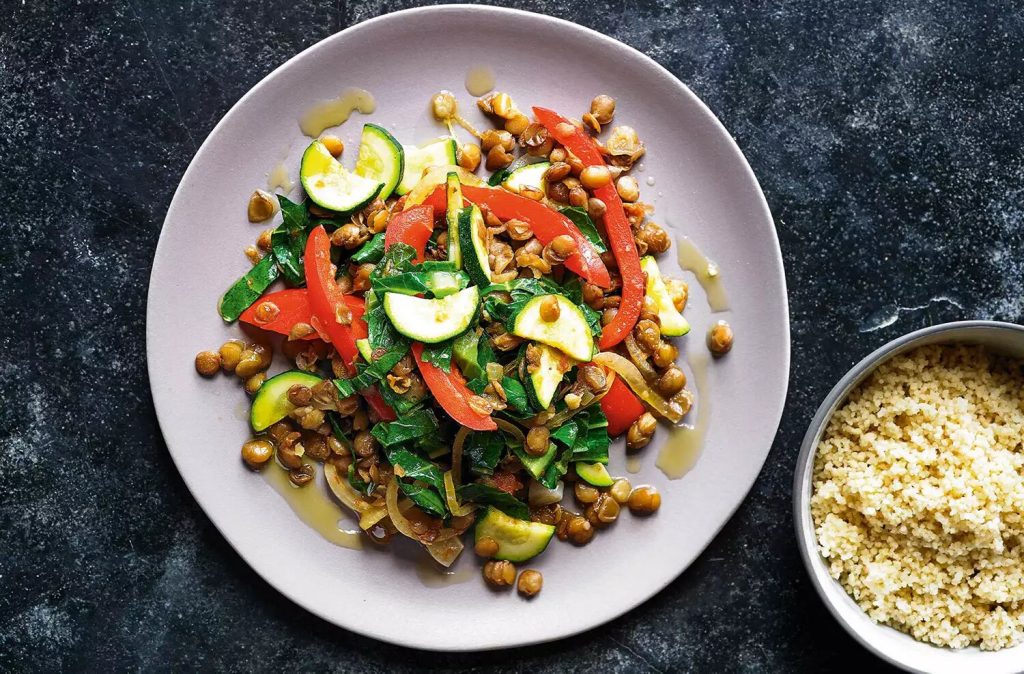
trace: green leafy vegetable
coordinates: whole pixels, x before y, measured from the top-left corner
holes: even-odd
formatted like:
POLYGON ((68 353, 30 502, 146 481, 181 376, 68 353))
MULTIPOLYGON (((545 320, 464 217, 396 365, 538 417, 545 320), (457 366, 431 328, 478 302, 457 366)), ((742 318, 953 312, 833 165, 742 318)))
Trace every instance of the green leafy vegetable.
POLYGON ((581 431, 573 445, 571 460, 589 463, 602 463, 607 464, 609 457, 608 452, 610 441, 607 431, 608 422, 602 410, 598 406, 594 406, 576 416, 581 418, 576 422, 581 431))
MULTIPOLYGON (((433 412, 428 410, 417 410, 394 421, 388 422, 380 422, 373 427, 371 434, 379 441, 386 451, 392 447, 414 442, 420 439, 439 435, 439 423, 433 412)), ((393 462, 389 455, 389 461, 393 462)))
POLYGON ((351 261, 359 264, 370 263, 376 264, 380 261, 384 254, 385 232, 379 232, 361 246, 351 257, 351 261))
POLYGON ((438 517, 447 517, 447 510, 443 501, 438 493, 431 488, 420 485, 399 480, 398 484, 401 490, 419 507, 428 514, 438 517))
POLYGON ((396 243, 386 250, 370 275, 371 281, 387 278, 405 272, 413 270, 417 253, 412 246, 402 243, 396 243))
POLYGON ((423 360, 434 365, 446 372, 450 372, 453 355, 453 338, 434 344, 425 344, 422 354, 423 360))
POLYGON ((562 288, 552 280, 545 278, 536 279, 526 278, 488 286, 481 291, 484 296, 484 308, 493 319, 501 321, 510 329, 515 318, 529 300, 540 295, 555 294, 565 295, 562 288), (496 294, 498 292, 506 292, 510 294, 512 301, 508 302, 504 297, 496 294))
POLYGON ((501 433, 493 432, 473 432, 467 435, 463 449, 463 456, 469 462, 470 470, 479 475, 492 475, 506 448, 506 442, 501 433))
POLYGON ((526 520, 530 519, 530 511, 526 504, 508 493, 489 485, 477 483, 470 483, 457 488, 457 495, 460 502, 471 502, 481 504, 492 505, 511 517, 526 520))
POLYGON ((581 232, 593 245, 600 253, 607 252, 607 248, 589 215, 586 210, 579 207, 563 207, 560 212, 571 220, 581 232))
POLYGON ((229 323, 235 321, 249 306, 253 304, 278 277, 279 271, 274 259, 273 255, 267 255, 226 291, 219 302, 218 309, 223 319, 229 323))
POLYGON ((386 352, 370 364, 357 363, 357 376, 347 379, 335 379, 334 384, 343 399, 366 389, 384 378, 401 359, 409 349, 408 344, 403 348, 395 348, 386 352))
POLYGON ((304 284, 304 269, 301 261, 310 229, 309 213, 305 205, 291 201, 283 195, 278 195, 283 221, 271 234, 271 249, 285 280, 291 285, 296 286, 304 284))

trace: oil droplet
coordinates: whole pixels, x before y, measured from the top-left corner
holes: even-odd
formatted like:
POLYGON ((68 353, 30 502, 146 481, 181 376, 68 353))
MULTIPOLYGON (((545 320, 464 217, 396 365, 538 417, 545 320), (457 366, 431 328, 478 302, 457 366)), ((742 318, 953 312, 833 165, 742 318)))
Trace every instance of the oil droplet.
POLYGON ((711 357, 706 353, 701 352, 690 358, 689 363, 693 372, 697 408, 695 424, 691 425, 680 425, 670 430, 669 438, 661 448, 655 465, 670 479, 678 479, 684 476, 696 463, 701 453, 711 414, 710 395, 708 384, 708 365, 711 357))
POLYGON ((693 273, 704 291, 710 308, 712 312, 719 312, 728 310, 729 306, 728 298, 722 283, 721 271, 718 265, 706 257, 700 250, 688 237, 681 236, 677 238, 678 248, 678 260, 681 267, 693 273))
POLYGON ((267 177, 267 187, 272 193, 280 189, 286 196, 295 187, 295 183, 291 179, 286 165, 283 160, 272 168, 267 177))
POLYGON ((653 176, 649 176, 646 178, 646 182, 648 186, 653 186, 657 183, 656 182, 655 178, 653 176))
POLYGON ((638 473, 643 465, 640 457, 637 453, 631 455, 627 455, 626 460, 626 468, 627 472, 634 474, 638 473))
POLYGON ((338 546, 354 549, 362 549, 362 536, 357 529, 349 528, 344 525, 346 515, 342 508, 327 495, 322 478, 322 469, 314 464, 317 473, 313 482, 303 487, 295 487, 289 480, 287 471, 273 461, 260 472, 263 479, 284 498, 301 521, 321 535, 324 539, 338 546))
POLYGON ((339 97, 317 103, 308 109, 302 116, 299 123, 302 134, 312 138, 317 138, 325 129, 342 124, 348 119, 353 111, 357 111, 363 114, 373 113, 376 109, 375 99, 371 93, 363 89, 351 88, 344 91, 339 97))
POLYGON ((495 86, 495 74, 491 68, 484 66, 474 66, 467 71, 465 82, 465 86, 468 93, 473 96, 479 97, 493 90, 495 86))

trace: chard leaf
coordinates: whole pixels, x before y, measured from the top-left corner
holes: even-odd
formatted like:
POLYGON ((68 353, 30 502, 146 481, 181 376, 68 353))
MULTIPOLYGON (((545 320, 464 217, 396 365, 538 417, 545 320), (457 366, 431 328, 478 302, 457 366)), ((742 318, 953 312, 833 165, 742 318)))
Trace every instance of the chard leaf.
POLYGON ((422 354, 422 358, 424 361, 432 364, 446 372, 450 372, 453 355, 453 338, 434 344, 425 344, 422 354))
POLYGON ((530 517, 529 507, 520 500, 508 493, 489 485, 477 483, 471 483, 457 487, 457 492, 460 502, 471 502, 481 504, 492 505, 511 517, 528 521, 530 517))
POLYGON ((302 259, 310 228, 309 214, 305 205, 291 201, 283 195, 277 195, 280 205, 283 221, 271 234, 271 246, 272 252, 285 279, 289 284, 295 286, 302 285, 305 279, 302 259))
POLYGON ((376 264, 380 261, 384 254, 385 232, 379 232, 361 246, 351 257, 351 261, 359 264, 370 263, 376 264))
POLYGON ((472 432, 466 438, 463 453, 464 458, 468 460, 471 472, 481 475, 492 475, 506 448, 506 442, 500 433, 494 432, 472 432))
MULTIPOLYGON (((377 423, 370 432, 387 451, 398 446, 416 442, 422 438, 436 437, 439 433, 439 427, 438 420, 431 411, 422 409, 400 417, 394 421, 377 423)), ((395 462, 389 455, 389 460, 394 466, 395 462)), ((403 465, 404 469, 409 470, 408 466, 403 465)))
POLYGON ((267 255, 241 278, 236 281, 225 293, 219 302, 218 309, 223 319, 229 323, 237 320, 240 315, 259 298, 268 287, 278 278, 279 272, 273 255, 267 255))
POLYGON ((387 278, 394 275, 413 270, 416 251, 412 246, 402 243, 396 243, 386 250, 370 275, 371 282, 377 279, 387 278))
POLYGON ((597 405, 576 416, 583 417, 578 421, 581 431, 573 445, 571 460, 592 463, 607 463, 609 458, 608 453, 610 441, 607 431, 607 420, 603 412, 597 405))
POLYGON ((401 490, 419 507, 427 514, 442 518, 448 515, 443 499, 431 488, 420 485, 399 480, 398 484, 401 490))
POLYGON ((426 483, 440 491, 444 491, 443 477, 440 468, 430 461, 407 449, 385 447, 385 452, 388 460, 396 469, 396 476, 399 468, 402 472, 401 478, 408 480, 419 480, 426 483))
POLYGON ((600 253, 607 252, 607 248, 596 227, 586 210, 579 207, 563 207, 559 212, 569 218, 598 251, 600 253))

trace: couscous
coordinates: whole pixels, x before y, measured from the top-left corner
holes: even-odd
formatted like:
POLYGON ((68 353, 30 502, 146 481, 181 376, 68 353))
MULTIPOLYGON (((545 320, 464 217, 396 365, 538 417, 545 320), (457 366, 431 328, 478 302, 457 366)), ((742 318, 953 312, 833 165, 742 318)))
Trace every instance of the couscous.
POLYGON ((885 362, 849 396, 833 415, 816 450, 811 507, 819 548, 832 574, 873 620, 901 630, 922 641, 955 648, 974 646, 993 651, 1024 641, 1024 375, 1021 362, 994 355, 980 346, 925 346, 885 362))

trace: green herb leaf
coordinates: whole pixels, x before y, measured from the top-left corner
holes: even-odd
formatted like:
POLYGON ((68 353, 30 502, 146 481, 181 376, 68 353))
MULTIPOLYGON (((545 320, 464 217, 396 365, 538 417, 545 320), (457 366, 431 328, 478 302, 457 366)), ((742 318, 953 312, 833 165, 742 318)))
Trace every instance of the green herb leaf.
POLYGON ((370 263, 376 264, 381 260, 384 254, 385 232, 379 232, 361 246, 351 257, 351 261, 359 264, 370 263))
POLYGON ((448 513, 443 500, 433 489, 420 485, 399 480, 398 484, 401 490, 419 507, 428 514, 438 517, 446 517, 448 513))
POLYGON ((283 221, 271 234, 271 245, 273 254, 286 281, 291 285, 297 286, 304 283, 304 269, 301 261, 310 229, 309 212, 304 204, 292 202, 283 195, 278 195, 283 221))
MULTIPOLYGON (((430 410, 417 410, 394 421, 388 422, 380 422, 373 427, 371 433, 381 444, 386 449, 418 441, 421 438, 436 437, 439 433, 439 424, 437 419, 430 410)), ((406 470, 410 468, 403 465, 406 470)), ((389 460, 394 465, 394 461, 389 460)))
POLYGON ((495 468, 505 452, 506 446, 505 440, 499 432, 472 432, 466 437, 462 455, 469 462, 470 470, 479 475, 492 475, 495 468))
POLYGON ((607 252, 607 248, 602 239, 595 225, 589 216, 586 210, 579 207, 565 207, 559 210, 564 215, 569 218, 600 253, 607 252))
POLYGON ((453 343, 454 339, 449 339, 438 343, 425 345, 422 354, 422 358, 424 361, 432 364, 446 372, 450 372, 453 355, 453 343))
POLYGON ((434 487, 440 491, 444 491, 443 477, 440 468, 430 461, 407 449, 385 447, 385 455, 393 467, 400 468, 403 473, 400 477, 410 480, 420 480, 434 487))
POLYGON ((608 452, 610 441, 607 431, 608 422, 602 410, 598 406, 594 406, 577 415, 577 424, 581 429, 573 445, 571 460, 592 463, 600 463, 607 464, 609 457, 608 452))
POLYGON ((279 270, 272 255, 267 255, 226 291, 219 302, 218 309, 223 319, 229 323, 234 321, 263 294, 266 289, 278 278, 279 270))
POLYGON ((530 513, 528 506, 514 496, 492 486, 478 483, 470 483, 457 488, 457 494, 460 502, 471 502, 481 504, 492 505, 511 517, 529 521, 530 513))
POLYGON ((415 269, 413 263, 417 254, 412 246, 402 243, 396 243, 386 250, 370 275, 371 282, 376 279, 382 279, 415 269))

